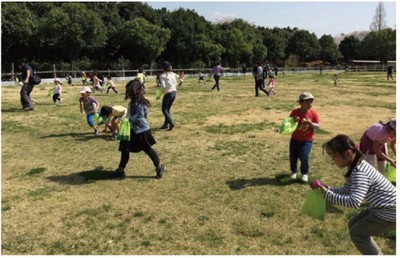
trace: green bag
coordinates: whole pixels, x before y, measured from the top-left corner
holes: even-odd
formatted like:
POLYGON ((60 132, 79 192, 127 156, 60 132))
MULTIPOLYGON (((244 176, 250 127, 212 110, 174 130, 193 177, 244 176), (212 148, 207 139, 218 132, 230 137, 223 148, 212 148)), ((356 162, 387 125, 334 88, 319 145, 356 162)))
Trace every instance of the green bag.
POLYGON ((385 178, 389 180, 392 183, 396 183, 396 168, 391 166, 390 163, 386 163, 386 165, 384 173, 385 178))
POLYGON ((48 96, 51 96, 53 94, 53 90, 51 87, 48 91, 48 96))
POLYGON ((161 88, 159 86, 156 90, 156 100, 159 100, 161 98, 162 94, 163 93, 161 88))
POLYGON ((128 118, 123 118, 120 123, 119 131, 117 135, 117 140, 124 141, 129 141, 130 139, 130 124, 128 118))
POLYGON ((93 122, 97 125, 103 124, 104 122, 101 116, 97 113, 95 113, 93 117, 93 122))
POLYGON ((283 120, 279 130, 279 134, 286 135, 292 134, 296 129, 298 124, 299 123, 295 121, 293 117, 288 117, 283 120))
POLYGON ((305 214, 317 219, 324 220, 325 216, 326 206, 326 202, 319 188, 315 189, 309 189, 305 201, 302 206, 300 212, 301 214, 305 214))

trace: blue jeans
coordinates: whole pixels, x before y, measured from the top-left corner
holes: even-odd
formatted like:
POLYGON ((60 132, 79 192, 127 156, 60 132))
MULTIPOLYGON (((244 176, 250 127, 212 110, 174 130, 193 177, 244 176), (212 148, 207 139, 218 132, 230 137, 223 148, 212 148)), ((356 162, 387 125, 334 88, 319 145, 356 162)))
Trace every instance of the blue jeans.
POLYGON ((290 143, 290 168, 292 173, 297 173, 298 171, 297 165, 297 161, 299 158, 301 163, 300 170, 301 174, 306 175, 308 175, 309 171, 309 162, 308 164, 309 155, 311 151, 313 140, 309 141, 301 142, 291 138, 290 143))
POLYGON ((164 95, 162 103, 162 113, 164 114, 165 118, 164 125, 168 124, 173 125, 174 125, 172 118, 170 114, 170 110, 173 103, 176 97, 176 92, 172 92, 165 95, 164 95))
POLYGON ((28 83, 24 83, 21 89, 20 93, 21 99, 21 103, 24 109, 25 108, 32 107, 32 102, 30 96, 31 93, 33 89, 34 85, 32 85, 28 83))

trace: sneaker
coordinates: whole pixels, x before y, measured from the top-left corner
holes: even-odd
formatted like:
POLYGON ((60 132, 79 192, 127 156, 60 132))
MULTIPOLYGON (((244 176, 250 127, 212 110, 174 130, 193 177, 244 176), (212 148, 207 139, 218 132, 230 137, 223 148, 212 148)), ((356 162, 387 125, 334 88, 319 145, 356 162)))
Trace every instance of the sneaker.
POLYGON ((35 109, 31 106, 30 107, 26 107, 22 109, 25 111, 32 111, 35 109))
POLYGON ((171 131, 175 126, 172 124, 168 126, 170 127, 167 129, 167 131, 171 131))
POLYGON ((161 179, 166 169, 166 168, 165 166, 161 164, 159 168, 156 168, 156 177, 157 179, 161 179))
POLYGON ((164 124, 163 126, 158 129, 164 130, 162 129, 168 129, 168 124, 164 124))
POLYGON ((124 169, 122 168, 118 168, 112 173, 111 173, 110 177, 112 178, 119 179, 124 179, 125 177, 124 169))
POLYGON ((95 130, 94 128, 94 134, 97 135, 99 134, 97 127, 95 130))
POLYGON ((301 181, 302 180, 304 182, 308 182, 308 175, 302 175, 301 181))
POLYGON ((290 178, 295 179, 296 179, 297 175, 297 172, 293 172, 290 174, 290 178))

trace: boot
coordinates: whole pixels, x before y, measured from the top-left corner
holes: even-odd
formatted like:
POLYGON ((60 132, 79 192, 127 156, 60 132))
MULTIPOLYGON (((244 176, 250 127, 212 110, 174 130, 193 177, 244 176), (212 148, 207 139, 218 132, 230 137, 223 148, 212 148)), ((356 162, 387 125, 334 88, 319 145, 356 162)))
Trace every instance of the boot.
POLYGON ((157 179, 161 179, 166 169, 166 167, 162 164, 160 165, 156 168, 156 177, 157 179))

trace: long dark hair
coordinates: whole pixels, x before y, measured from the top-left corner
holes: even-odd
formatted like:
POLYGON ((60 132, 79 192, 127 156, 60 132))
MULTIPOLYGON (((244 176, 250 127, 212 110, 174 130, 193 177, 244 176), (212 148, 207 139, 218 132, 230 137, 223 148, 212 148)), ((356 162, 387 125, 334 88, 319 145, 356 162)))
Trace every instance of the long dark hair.
POLYGON ((125 100, 131 99, 131 104, 137 103, 140 103, 145 105, 149 108, 151 106, 150 102, 144 96, 145 92, 143 84, 137 79, 135 79, 128 82, 125 87, 126 89, 125 96, 125 100))
POLYGON ((323 152, 330 152, 338 154, 344 157, 345 153, 349 149, 353 151, 356 155, 354 159, 345 176, 347 178, 350 176, 353 170, 356 166, 363 158, 364 156, 357 146, 355 144, 353 140, 351 140, 349 136, 343 134, 339 134, 327 142, 323 144, 322 149, 323 147, 323 152))

